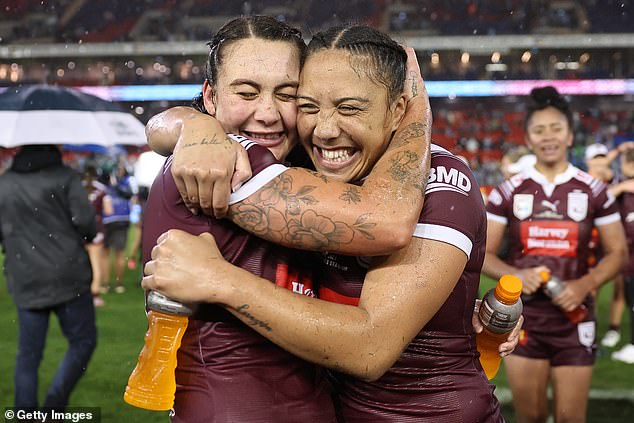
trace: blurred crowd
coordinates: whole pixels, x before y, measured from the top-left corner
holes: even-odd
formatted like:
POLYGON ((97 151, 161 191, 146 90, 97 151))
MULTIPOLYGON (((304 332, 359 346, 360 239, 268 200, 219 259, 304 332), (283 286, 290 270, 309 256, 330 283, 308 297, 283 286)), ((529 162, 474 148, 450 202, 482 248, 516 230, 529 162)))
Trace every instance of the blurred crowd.
POLYGON ((323 0, 310 0, 299 2, 287 0, 258 0, 223 2, 212 2, 201 0, 136 0, 101 2, 88 2, 73 0, 2 0, 0 18, 5 22, 0 28, 1 43, 9 43, 37 39, 43 42, 88 42, 206 40, 226 19, 240 15, 259 14, 271 15, 301 28, 309 33, 340 23, 351 21, 369 24, 387 32, 398 33, 404 32, 422 35, 486 35, 518 33, 613 33, 630 31, 632 6, 628 1, 568 0, 553 2, 542 0, 521 1, 517 0, 450 0, 442 2, 432 2, 421 0, 387 0, 334 2, 323 0))

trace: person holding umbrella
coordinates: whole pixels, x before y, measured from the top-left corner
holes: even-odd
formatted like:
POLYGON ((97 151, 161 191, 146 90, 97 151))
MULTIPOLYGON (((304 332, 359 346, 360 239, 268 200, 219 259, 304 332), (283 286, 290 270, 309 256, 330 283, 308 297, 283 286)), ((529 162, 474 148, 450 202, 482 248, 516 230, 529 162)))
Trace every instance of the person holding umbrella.
POLYGON ((46 341, 50 314, 55 313, 69 346, 55 374, 44 400, 44 406, 62 410, 67 406, 71 392, 85 371, 97 343, 94 306, 90 288, 92 276, 91 265, 84 244, 96 235, 95 214, 77 173, 62 163, 60 150, 53 145, 28 145, 21 148, 8 171, 0 176, 0 238, 5 256, 5 273, 9 291, 17 307, 19 330, 18 350, 15 369, 15 408, 38 408, 38 371, 46 341))

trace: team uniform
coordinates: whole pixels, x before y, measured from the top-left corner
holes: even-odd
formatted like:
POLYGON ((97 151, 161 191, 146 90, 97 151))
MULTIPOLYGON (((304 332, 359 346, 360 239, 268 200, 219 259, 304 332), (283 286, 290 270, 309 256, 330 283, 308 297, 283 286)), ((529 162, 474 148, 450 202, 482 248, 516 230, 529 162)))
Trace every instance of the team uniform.
POLYGON ((104 242, 104 229, 105 231, 103 220, 103 200, 106 194, 106 185, 94 180, 90 182, 90 186, 85 187, 88 192, 88 197, 95 211, 97 233, 91 242, 92 244, 99 245, 104 242))
MULTIPOLYGON (((478 289, 481 269, 485 254, 486 218, 483 200, 472 173, 465 163, 442 148, 432 145, 431 168, 422 212, 413 236, 445 242, 458 248, 468 256, 468 262, 454 290, 439 310, 411 342, 396 363, 378 381, 366 382, 338 372, 330 372, 338 399, 338 410, 341 420, 348 423, 377 421, 386 422, 502 422, 499 404, 493 393, 494 387, 488 381, 479 362, 472 322, 473 309, 478 289)), ((356 305, 359 299, 365 274, 372 260, 365 258, 323 254, 324 272, 318 277, 320 298, 340 303, 356 305)))
POLYGON ((624 226, 629 254, 629 259, 623 272, 625 292, 630 318, 630 344, 634 343, 634 193, 625 192, 620 195, 618 199, 618 203, 622 222, 624 226))
MULTIPOLYGON (((517 268, 527 268, 543 265, 549 268, 554 275, 564 281, 578 279, 588 272, 588 247, 593 226, 597 227, 619 221, 620 217, 614 197, 608 192, 605 184, 570 164, 566 171, 556 177, 552 184, 533 167, 500 184, 490 195, 487 210, 488 219, 508 226, 509 252, 505 262, 517 268)), ((596 325, 592 295, 588 295, 584 301, 589 313, 581 323, 573 324, 566 316, 542 291, 538 291, 531 296, 523 295, 525 321, 519 344, 514 353, 525 357, 549 360, 552 366, 571 365, 592 365, 594 360, 596 325)))
MULTIPOLYGON (((195 315, 191 317, 178 352, 176 374, 177 389, 172 422, 202 423, 221 422, 332 422, 336 420, 329 387, 324 370, 292 355, 260 335, 220 306, 201 304, 195 315)), ((195 235, 208 232, 213 235, 222 254, 231 263, 303 295, 314 295, 311 275, 294 269, 310 269, 311 265, 302 262, 301 256, 308 257, 310 253, 300 253, 270 243, 249 234, 228 220, 220 220, 204 215, 193 215, 184 204, 173 180, 170 157, 153 184, 148 198, 143 231, 143 262, 147 262, 158 237, 168 229, 180 229, 195 235)), ((247 150, 254 176, 231 196, 231 204, 239 202, 285 171, 287 167, 277 161, 268 150, 242 137, 236 137, 247 150)))

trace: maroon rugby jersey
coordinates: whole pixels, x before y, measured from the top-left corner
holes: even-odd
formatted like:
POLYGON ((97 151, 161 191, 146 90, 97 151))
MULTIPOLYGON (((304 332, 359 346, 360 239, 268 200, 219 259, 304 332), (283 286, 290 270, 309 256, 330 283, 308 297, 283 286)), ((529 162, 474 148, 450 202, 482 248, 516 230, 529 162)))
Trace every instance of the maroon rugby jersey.
MULTIPOLYGON (((330 422, 335 420, 330 392, 323 370, 292 355, 266 339, 219 306, 205 304, 191 317, 178 354, 178 365, 176 371, 177 390, 172 421, 192 423, 227 422, 293 422, 299 421, 330 422)), ((300 286, 306 295, 313 294, 310 275, 297 272, 295 266, 288 268, 294 251, 267 242, 249 234, 229 221, 202 215, 193 215, 184 204, 176 187, 170 170, 171 158, 168 158, 164 167, 155 180, 149 194, 143 225, 143 260, 147 262, 158 237, 168 229, 180 229, 196 235, 206 232, 213 234, 221 253, 228 261, 253 273, 297 292, 300 286)), ((240 137, 247 150, 254 176, 231 196, 231 203, 241 201, 287 169, 267 149, 240 137)), ((293 257, 292 264, 302 267, 301 258, 293 257)), ((305 257, 311 253, 301 253, 305 257)))
MULTIPOLYGON (((339 398, 339 405, 346 422, 497 422, 502 421, 498 402, 493 393, 494 387, 489 383, 480 366, 471 319, 485 253, 486 221, 485 209, 480 191, 471 171, 465 163, 442 148, 432 145, 431 168, 422 213, 413 236, 446 242, 462 250, 469 257, 465 269, 452 293, 439 310, 408 346, 397 362, 376 382, 365 382, 339 372, 332 372, 333 382, 339 398)), ((324 254, 324 274, 319 275, 320 298, 342 303, 357 304, 370 259, 324 254)), ((395 277, 409 277, 409 275, 395 275, 395 277)))
POLYGON ((628 277, 634 277, 634 193, 625 192, 619 196, 618 201, 619 208, 623 225, 624 225, 629 253, 629 259, 623 273, 628 277))
MULTIPOLYGON (((509 251, 506 261, 512 266, 524 268, 546 265, 560 280, 575 280, 588 272, 588 245, 591 239, 592 228, 619 221, 620 217, 614 197, 608 192, 606 184, 570 164, 566 171, 556 177, 552 184, 541 174, 534 167, 507 180, 491 192, 487 206, 488 219, 508 225, 509 251)), ((548 330, 554 333, 559 328, 563 329, 570 324, 565 315, 540 290, 532 296, 523 295, 525 320, 524 327, 528 330, 548 330)), ((594 320, 592 298, 589 294, 584 301, 590 312, 585 320, 594 320)))
POLYGON ((104 224, 103 223, 103 200, 106 193, 106 186, 103 184, 93 179, 90 186, 86 187, 88 193, 88 197, 95 211, 96 220, 97 236, 93 239, 92 243, 98 243, 103 241, 104 224))

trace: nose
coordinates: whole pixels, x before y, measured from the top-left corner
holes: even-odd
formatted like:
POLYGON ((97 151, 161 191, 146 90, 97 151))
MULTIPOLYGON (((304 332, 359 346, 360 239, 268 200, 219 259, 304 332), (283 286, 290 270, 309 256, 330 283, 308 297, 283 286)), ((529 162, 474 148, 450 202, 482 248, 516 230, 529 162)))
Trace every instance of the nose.
POLYGON ((280 115, 278 107, 276 102, 274 99, 267 96, 262 96, 259 100, 254 114, 254 118, 258 121, 262 123, 267 126, 273 125, 275 123, 280 119, 280 115))
POLYGON ((314 136, 318 138, 323 141, 325 141, 337 138, 341 132, 337 120, 336 115, 334 111, 319 111, 314 132, 314 136))

